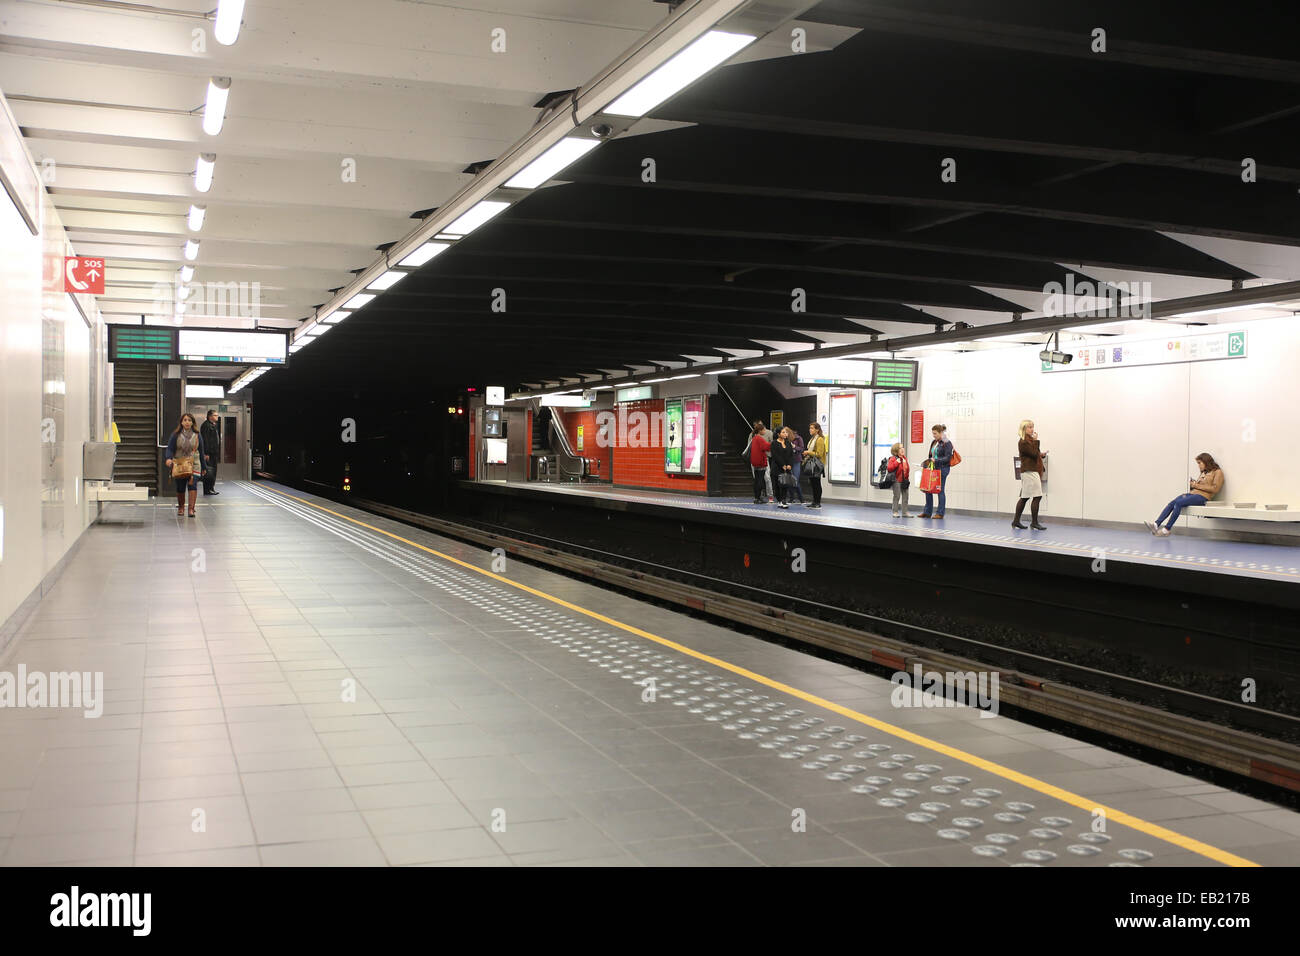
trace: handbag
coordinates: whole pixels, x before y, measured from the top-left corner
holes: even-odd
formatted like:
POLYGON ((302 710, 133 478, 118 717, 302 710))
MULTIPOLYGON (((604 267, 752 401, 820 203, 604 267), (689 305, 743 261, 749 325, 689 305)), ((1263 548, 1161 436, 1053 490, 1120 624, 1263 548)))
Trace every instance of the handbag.
POLYGON ((804 460, 804 469, 810 478, 818 478, 822 477, 825 471, 825 466, 819 458, 814 456, 810 456, 804 460))
POLYGON ((786 471, 782 470, 778 476, 778 482, 782 487, 793 488, 798 484, 792 471, 786 471))
POLYGON ((171 471, 172 477, 177 479, 194 477, 194 463, 193 456, 179 456, 174 458, 171 471))
POLYGON ((954 467, 960 464, 962 460, 961 456, 958 452, 954 450, 951 457, 950 462, 950 467, 954 467))
POLYGON ((935 493, 940 490, 942 483, 942 477, 941 473, 938 469, 931 467, 925 467, 922 472, 922 476, 920 482, 920 491, 927 493, 935 493))

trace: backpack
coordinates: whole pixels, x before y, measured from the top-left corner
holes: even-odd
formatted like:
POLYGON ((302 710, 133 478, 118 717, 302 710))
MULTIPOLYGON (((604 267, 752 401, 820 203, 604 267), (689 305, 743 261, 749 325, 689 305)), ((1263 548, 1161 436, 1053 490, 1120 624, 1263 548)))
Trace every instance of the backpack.
POLYGON ((895 473, 890 472, 887 467, 888 459, 882 458, 878 467, 876 487, 883 489, 891 487, 894 483, 896 478, 895 473))

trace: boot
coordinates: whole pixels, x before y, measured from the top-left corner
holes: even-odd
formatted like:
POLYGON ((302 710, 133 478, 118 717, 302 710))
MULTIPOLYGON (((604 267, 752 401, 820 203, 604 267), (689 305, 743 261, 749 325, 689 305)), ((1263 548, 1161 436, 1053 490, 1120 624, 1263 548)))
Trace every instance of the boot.
POLYGON ((1035 497, 1032 502, 1031 511, 1031 528, 1035 530, 1046 530, 1045 526, 1040 524, 1038 518, 1040 499, 1039 497, 1035 497))
POLYGON ((1026 499, 1018 499, 1014 517, 1012 523, 1013 528, 1021 530, 1026 530, 1026 526, 1020 523, 1021 518, 1025 507, 1026 499))
POLYGON ((182 491, 177 493, 178 508, 177 512, 177 516, 184 517, 185 497, 185 493, 182 491))
POLYGON ((197 488, 190 488, 188 493, 189 507, 189 517, 196 517, 197 488))

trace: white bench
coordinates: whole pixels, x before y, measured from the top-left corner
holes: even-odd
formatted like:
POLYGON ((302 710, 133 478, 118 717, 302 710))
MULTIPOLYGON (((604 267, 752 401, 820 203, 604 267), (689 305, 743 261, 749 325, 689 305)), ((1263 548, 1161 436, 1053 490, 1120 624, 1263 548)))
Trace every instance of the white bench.
POLYGON ((1226 501, 1219 503, 1209 503, 1199 506, 1191 506, 1183 509, 1183 514, 1199 517, 1249 520, 1268 522, 1300 522, 1300 509, 1292 508, 1286 505, 1269 505, 1254 503, 1235 503, 1226 501))
POLYGON ((88 481, 85 491, 86 501, 97 501, 97 520, 101 516, 104 502, 109 501, 147 501, 149 497, 149 487, 138 486, 133 483, 105 483, 88 481))

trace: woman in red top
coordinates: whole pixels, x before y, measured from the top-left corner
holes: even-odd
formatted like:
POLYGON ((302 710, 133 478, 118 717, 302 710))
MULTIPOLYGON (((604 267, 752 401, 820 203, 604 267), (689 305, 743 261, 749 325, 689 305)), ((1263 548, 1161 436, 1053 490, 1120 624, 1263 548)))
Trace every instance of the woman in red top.
POLYGON ((908 518, 913 517, 908 510, 908 490, 910 486, 910 466, 905 456, 903 445, 896 442, 891 449, 891 455, 886 465, 887 471, 894 474, 892 508, 892 516, 908 518), (900 513, 900 495, 901 497, 901 516, 900 513))
POLYGON ((754 489, 754 503, 765 503, 763 495, 767 487, 768 463, 768 455, 771 444, 763 435, 763 426, 758 422, 754 427, 749 446, 750 462, 753 475, 754 489))

